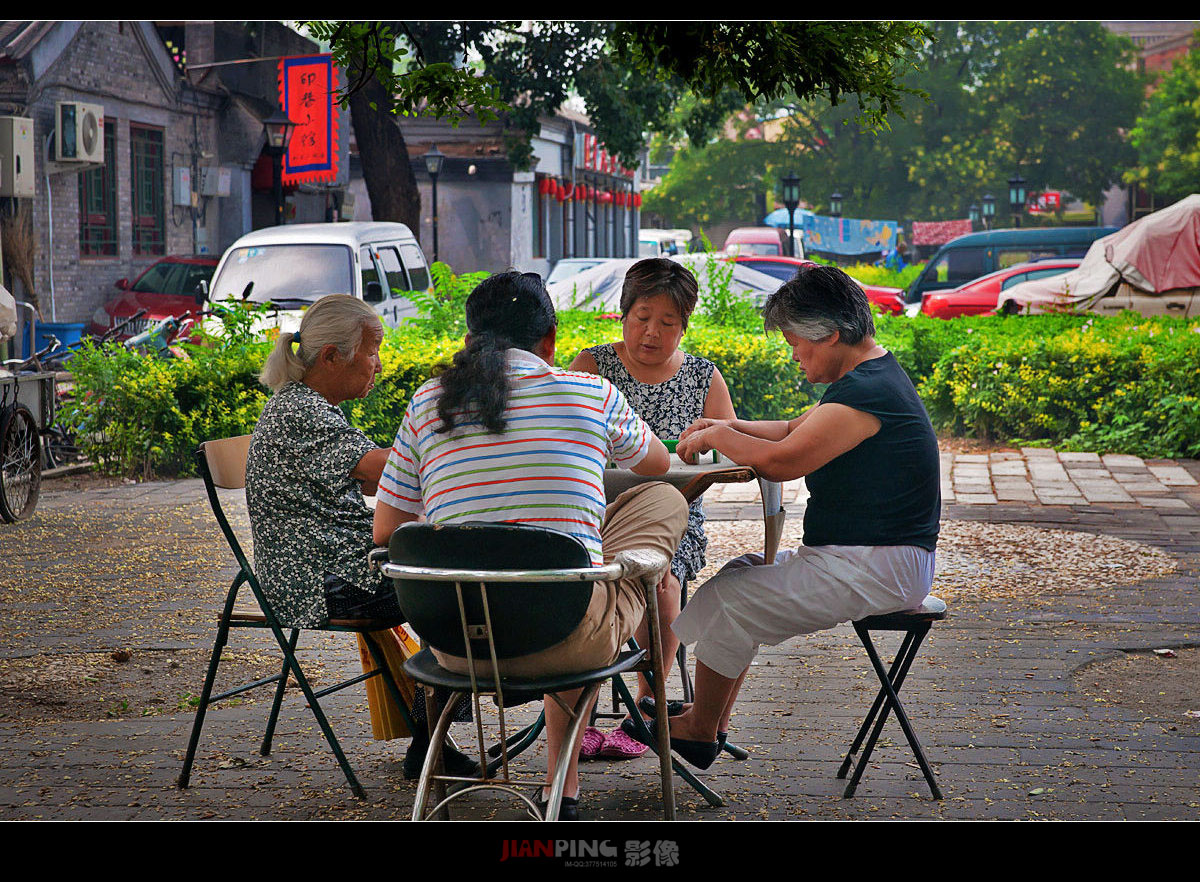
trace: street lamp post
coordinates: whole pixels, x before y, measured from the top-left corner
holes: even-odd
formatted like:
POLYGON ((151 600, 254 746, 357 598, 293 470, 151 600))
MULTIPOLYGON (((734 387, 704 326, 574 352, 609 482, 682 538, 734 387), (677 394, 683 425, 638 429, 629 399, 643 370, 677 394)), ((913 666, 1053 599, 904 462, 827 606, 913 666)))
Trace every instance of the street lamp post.
POLYGON ((843 206, 843 195, 839 192, 833 192, 830 197, 830 216, 836 219, 841 217, 843 206))
POLYGON ((990 230, 994 219, 995 211, 995 197, 989 193, 982 198, 982 216, 986 229, 990 230))
POLYGON ((800 202, 800 193, 799 188, 800 178, 794 171, 782 178, 782 198, 788 211, 789 222, 788 251, 789 256, 795 256, 794 219, 794 213, 800 202))
POLYGON ((981 217, 980 205, 973 203, 968 207, 968 215, 972 228, 979 224, 981 217))
POLYGON ((1010 206, 1014 219, 1014 226, 1021 227, 1021 216, 1023 212, 1026 200, 1025 180, 1018 171, 1016 175, 1008 180, 1010 206))
POLYGON ((272 159, 273 177, 273 193, 275 225, 282 225, 284 221, 284 209, 282 179, 282 162, 293 132, 297 124, 290 119, 282 110, 277 108, 263 122, 264 131, 266 136, 266 150, 272 159))
POLYGON ((431 181, 432 219, 433 261, 438 262, 438 214, 437 181, 443 165, 445 157, 435 143, 430 150, 422 156, 431 181))

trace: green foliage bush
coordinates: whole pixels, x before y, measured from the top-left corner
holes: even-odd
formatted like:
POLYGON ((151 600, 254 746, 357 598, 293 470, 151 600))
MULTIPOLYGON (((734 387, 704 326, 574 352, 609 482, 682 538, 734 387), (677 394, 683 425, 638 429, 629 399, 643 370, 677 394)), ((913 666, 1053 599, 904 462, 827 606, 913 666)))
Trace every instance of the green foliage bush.
POLYGON ((217 349, 188 348, 195 353, 191 358, 167 360, 130 351, 111 343, 103 349, 88 346, 72 358, 70 365, 75 384, 75 398, 59 414, 59 420, 74 429, 82 451, 104 471, 148 478, 156 474, 190 474, 194 472, 193 454, 201 440, 251 433, 269 393, 256 379, 270 345, 264 343, 217 349))
POLYGON ((906 321, 887 318, 880 321, 880 340, 895 352, 915 382, 936 427, 983 438, 1051 443, 1062 448, 1166 457, 1200 457, 1200 322, 1194 319, 1146 318, 1128 311, 1116 317, 1054 316, 1003 317, 985 316, 949 321, 922 318, 906 321))
MULTIPOLYGON (((877 316, 878 340, 896 356, 915 383, 937 428, 955 433, 1105 452, 1116 451, 1148 456, 1200 456, 1200 319, 1145 318, 1128 312, 1112 318, 1059 315, 1016 317, 982 316, 944 321, 925 317, 877 316)), ((209 348, 188 346, 189 360, 164 360, 115 347, 83 349, 72 362, 77 394, 61 419, 76 428, 82 447, 104 470, 132 475, 191 474, 195 447, 203 440, 251 432, 270 393, 256 380, 271 343, 252 334, 236 316, 225 323, 238 332, 212 340, 209 348)), ((727 381, 738 415, 750 419, 790 419, 817 400, 821 389, 806 382, 781 338, 749 326, 733 305, 731 312, 696 313, 683 340, 683 349, 714 361, 727 381)), ((379 445, 389 445, 412 393, 461 347, 463 330, 455 316, 433 305, 424 318, 387 332, 380 352, 383 370, 372 394, 343 404, 348 417, 379 445)), ((556 363, 565 367, 582 348, 620 339, 621 326, 612 316, 565 310, 559 316, 556 363)), ((465 276, 454 279, 447 268, 437 286, 458 299, 465 276)))

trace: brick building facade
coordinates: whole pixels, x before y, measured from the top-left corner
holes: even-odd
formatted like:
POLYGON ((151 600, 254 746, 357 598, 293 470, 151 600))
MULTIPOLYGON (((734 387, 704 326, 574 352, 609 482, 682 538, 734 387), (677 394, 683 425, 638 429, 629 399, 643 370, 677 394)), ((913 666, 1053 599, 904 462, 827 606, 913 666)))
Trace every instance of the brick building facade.
MULTIPOLYGON (((0 199, 0 215, 11 216, 24 201, 34 232, 33 287, 44 321, 85 322, 115 293, 114 283, 123 278, 132 280, 162 255, 220 254, 240 235, 273 222, 270 187, 256 186, 253 171, 261 159, 264 139, 261 121, 278 106, 277 66, 279 56, 316 53, 316 44, 276 22, 0 21, 0 116, 30 117, 34 124, 35 184, 32 199, 0 199), (82 102, 103 107, 105 156, 104 167, 57 169, 46 162, 48 141, 55 129, 56 102, 82 102), (223 172, 229 188, 220 194, 200 195, 203 169, 223 172)), ((328 187, 302 187, 288 195, 288 222, 326 220, 333 200, 328 187)), ((7 265, 3 282, 20 300, 30 298, 7 265)))

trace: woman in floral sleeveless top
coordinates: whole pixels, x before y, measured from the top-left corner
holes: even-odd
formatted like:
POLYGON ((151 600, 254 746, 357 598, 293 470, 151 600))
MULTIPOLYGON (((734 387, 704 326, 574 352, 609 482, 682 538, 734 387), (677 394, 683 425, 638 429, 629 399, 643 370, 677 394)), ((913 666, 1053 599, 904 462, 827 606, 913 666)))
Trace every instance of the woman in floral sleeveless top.
MULTIPOLYGON (((679 345, 698 298, 698 283, 686 266, 665 258, 650 258, 634 264, 626 274, 621 299, 622 340, 584 350, 571 362, 570 369, 599 375, 613 383, 660 439, 677 439, 682 431, 700 418, 735 419, 728 387, 714 363, 679 350, 679 345)), ((678 602, 682 582, 692 580, 705 564, 704 513, 699 499, 690 506, 688 527, 661 588, 662 602, 678 602)), ((642 755, 647 747, 634 741, 619 728, 606 734, 590 726, 583 738, 582 755, 622 758, 642 755)), ((670 664, 679 643, 669 628, 662 633, 664 660, 670 664)), ((639 679, 639 699, 651 694, 646 684, 639 679)), ((642 646, 647 636, 639 632, 636 638, 642 646)))

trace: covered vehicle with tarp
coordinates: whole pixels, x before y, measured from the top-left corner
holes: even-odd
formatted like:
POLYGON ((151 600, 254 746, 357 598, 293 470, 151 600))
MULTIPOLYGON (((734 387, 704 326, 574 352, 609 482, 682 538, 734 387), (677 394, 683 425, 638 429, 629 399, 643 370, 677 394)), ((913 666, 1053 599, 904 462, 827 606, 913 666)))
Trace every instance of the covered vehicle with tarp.
MULTIPOLYGON (((555 309, 571 309, 618 311, 624 278, 629 268, 641 258, 612 258, 563 280, 546 286, 555 309)), ((728 279, 730 290, 734 293, 745 296, 760 304, 783 283, 777 278, 731 262, 727 257, 701 253, 673 255, 668 258, 687 266, 697 278, 701 302, 708 292, 728 279)))
POLYGON ((1200 313, 1200 194, 1192 194, 1179 202, 1151 214, 1093 243, 1079 267, 1065 274, 1021 283, 1001 292, 997 310, 1009 313, 1080 312, 1116 313, 1127 308, 1145 315, 1194 316, 1200 313))

